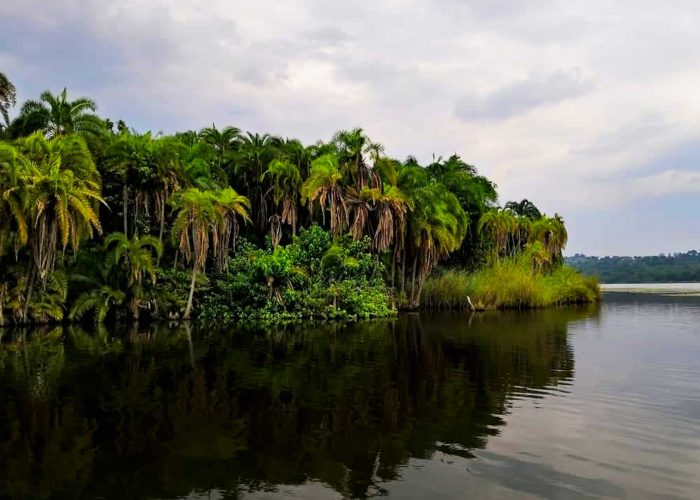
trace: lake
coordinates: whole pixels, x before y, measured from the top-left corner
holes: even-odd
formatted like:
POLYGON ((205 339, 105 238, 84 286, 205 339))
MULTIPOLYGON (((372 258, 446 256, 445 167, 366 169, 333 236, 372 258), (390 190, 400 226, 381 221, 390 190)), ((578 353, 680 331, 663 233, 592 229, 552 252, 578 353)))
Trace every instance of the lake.
POLYGON ((621 292, 606 293, 602 306, 522 312, 409 314, 389 321, 307 327, 264 334, 165 326, 137 329, 56 328, 30 332, 4 331, 0 348, 0 496, 16 498, 322 498, 388 496, 398 498, 570 498, 597 497, 696 498, 700 489, 700 297, 621 292))

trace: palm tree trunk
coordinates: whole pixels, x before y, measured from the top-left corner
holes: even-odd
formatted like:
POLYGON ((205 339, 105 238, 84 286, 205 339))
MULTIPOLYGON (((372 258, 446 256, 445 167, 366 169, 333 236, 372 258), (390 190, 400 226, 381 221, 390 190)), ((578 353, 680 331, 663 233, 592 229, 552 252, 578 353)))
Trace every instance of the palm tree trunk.
MULTIPOLYGON (((0 289, 0 326, 1 328, 4 324, 4 317, 3 312, 5 289, 5 285, 3 285, 0 289)), ((0 328, 0 346, 2 342, 2 331, 0 328)))
POLYGON ((123 190, 123 229, 124 235, 128 237, 128 189, 125 181, 125 184, 123 190))
POLYGON ((137 322, 139 321, 140 313, 140 306, 139 302, 135 296, 131 292, 128 294, 132 295, 128 302, 128 306, 131 314, 132 321, 137 322))
POLYGON ((190 319, 192 306, 193 302, 193 297, 195 289, 197 272, 197 268, 195 264, 193 267, 191 283, 190 290, 185 312, 184 311, 183 319, 188 320, 190 319))
POLYGON ((410 302, 412 307, 414 305, 415 297, 415 288, 416 274, 417 260, 417 256, 414 256, 413 264, 412 269, 411 295, 411 300, 410 302))
MULTIPOLYGON (((159 241, 162 247, 164 229, 165 217, 165 203, 164 200, 161 204, 160 224, 159 233, 159 241)), ((162 255, 158 255, 156 262, 156 267, 159 267, 160 260, 162 255)))
POLYGON ((33 291, 35 279, 35 272, 36 266, 32 264, 29 277, 28 288, 26 296, 21 319, 23 323, 28 323, 28 312, 33 291))
POLYGON ((138 203, 135 203, 134 223, 134 237, 138 236, 138 228, 139 208, 138 203))
POLYGON ((415 299, 414 307, 416 307, 416 308, 420 306, 420 301, 422 293, 422 289, 425 281, 425 277, 422 276, 421 272, 418 279, 419 282, 417 295, 415 299))

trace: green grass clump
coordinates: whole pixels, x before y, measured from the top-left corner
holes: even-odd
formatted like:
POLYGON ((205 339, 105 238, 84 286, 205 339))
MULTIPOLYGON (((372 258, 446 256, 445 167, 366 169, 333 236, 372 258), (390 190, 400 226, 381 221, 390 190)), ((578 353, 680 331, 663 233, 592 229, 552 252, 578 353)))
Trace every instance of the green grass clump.
POLYGON ((501 260, 490 266, 481 269, 471 274, 460 270, 448 270, 431 277, 425 284, 422 300, 423 307, 441 309, 456 309, 468 307, 468 295, 478 309, 493 309, 514 308, 519 309, 534 308, 558 305, 589 303, 597 301, 601 295, 596 278, 586 277, 569 267, 565 266, 559 267, 548 273, 544 273, 534 270, 528 258, 501 260))

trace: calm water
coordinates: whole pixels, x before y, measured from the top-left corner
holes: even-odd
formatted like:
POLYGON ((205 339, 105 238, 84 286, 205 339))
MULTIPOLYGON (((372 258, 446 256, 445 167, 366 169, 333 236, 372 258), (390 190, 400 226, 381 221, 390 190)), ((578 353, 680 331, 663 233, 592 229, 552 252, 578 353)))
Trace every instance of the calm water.
POLYGON ((328 498, 388 495, 397 498, 577 498, 582 497, 697 498, 700 490, 700 298, 613 293, 600 308, 550 310, 530 313, 460 314, 408 315, 393 321, 365 323, 346 328, 312 328, 266 335, 164 328, 124 332, 106 331, 88 332, 75 328, 31 333, 5 332, 0 351, 0 496, 75 498, 328 498))

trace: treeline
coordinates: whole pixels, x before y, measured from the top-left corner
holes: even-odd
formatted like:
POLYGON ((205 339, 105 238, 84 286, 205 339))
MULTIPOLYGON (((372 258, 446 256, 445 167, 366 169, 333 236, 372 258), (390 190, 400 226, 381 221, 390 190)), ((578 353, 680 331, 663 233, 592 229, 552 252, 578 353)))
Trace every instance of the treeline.
POLYGON ((495 185, 456 155, 421 166, 413 156, 401 161, 391 158, 360 129, 337 132, 331 140, 307 146, 297 140, 215 126, 169 135, 142 133, 96 115, 97 105, 88 98, 70 99, 65 89, 57 95, 45 90, 38 99, 25 102, 11 121, 7 111, 14 102, 14 91, 6 78, 0 80, 0 102, 5 120, 0 151, 0 323, 48 322, 90 316, 101 322, 110 314, 139 320, 142 316, 189 319, 193 315, 253 320, 384 316, 401 306, 419 307, 424 283, 440 261, 474 270, 490 258, 513 257, 527 249, 539 271, 546 272, 561 264, 561 252, 567 242, 563 219, 543 216, 531 202, 512 203, 499 210, 495 185))
POLYGON ((683 253, 653 256, 614 256, 598 257, 579 254, 566 258, 567 264, 587 275, 596 276, 604 283, 654 283, 687 282, 700 282, 700 253, 694 250, 683 253))

